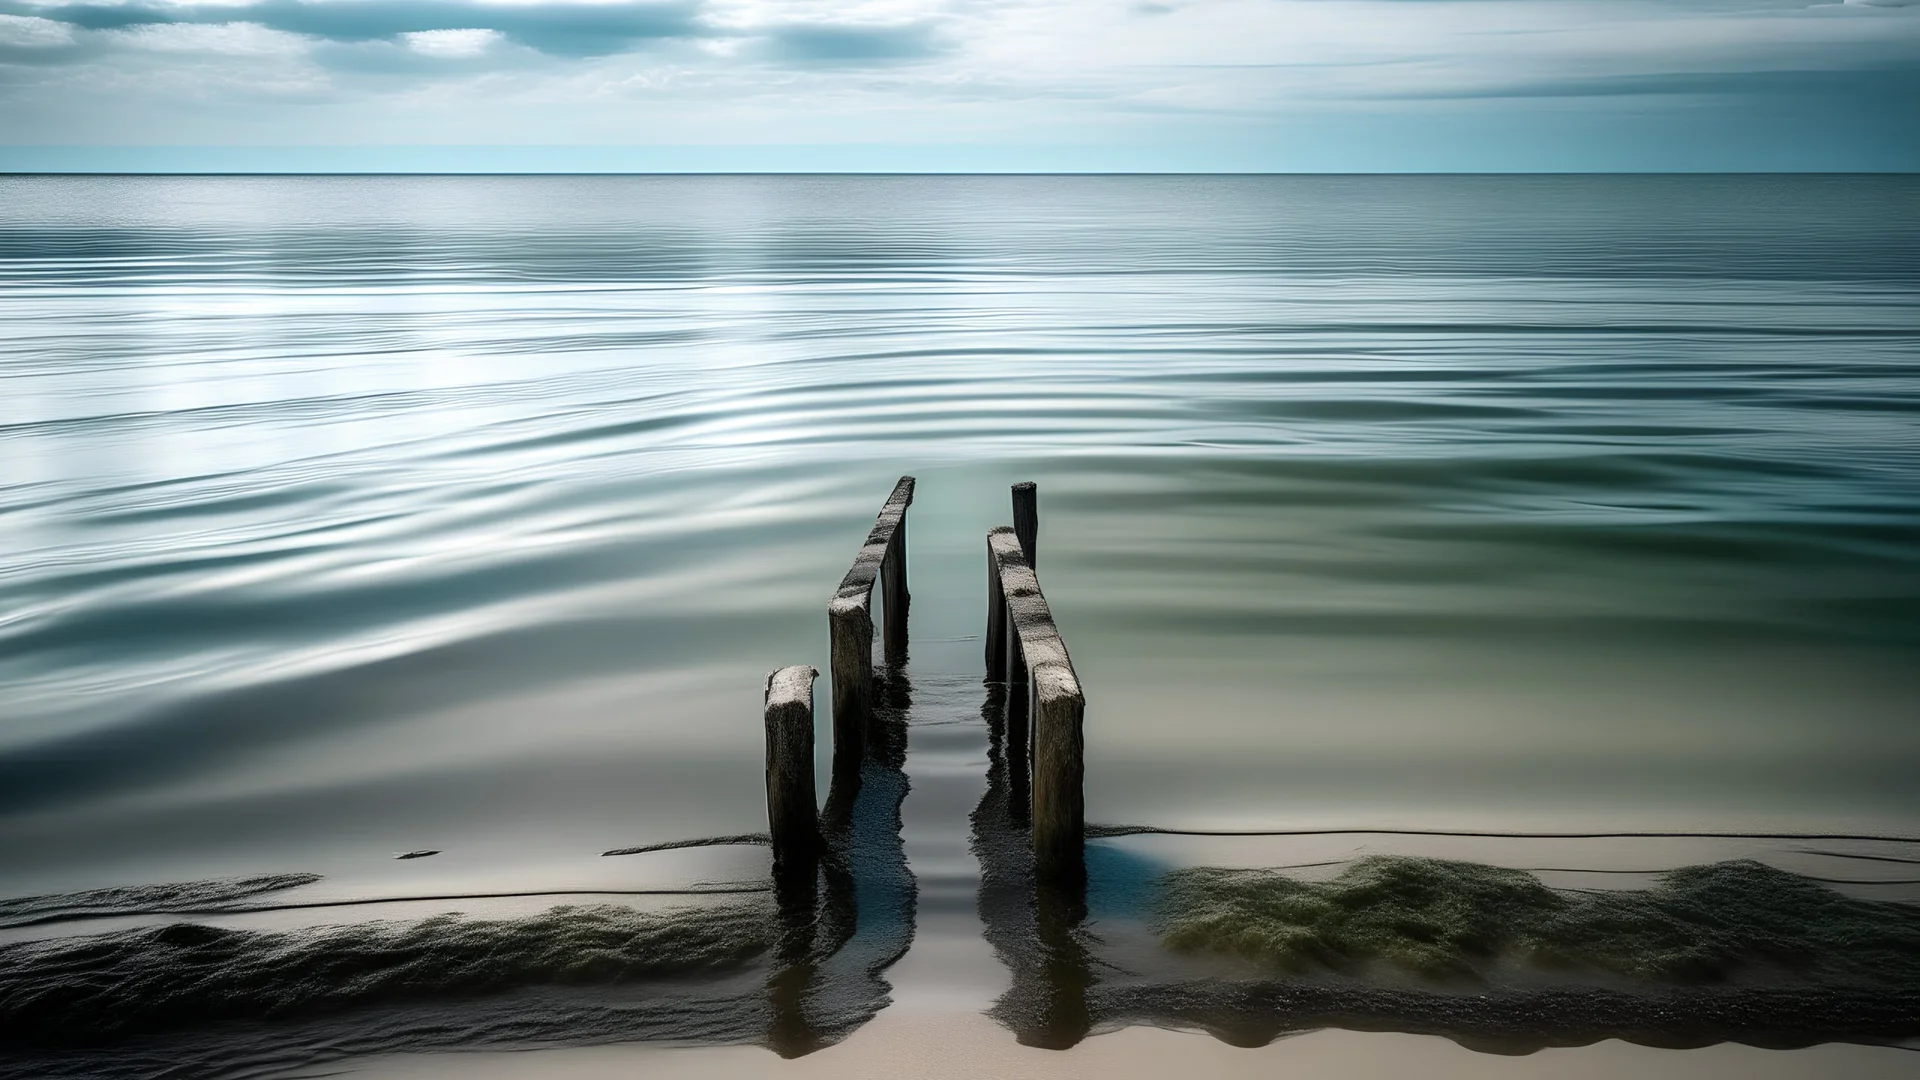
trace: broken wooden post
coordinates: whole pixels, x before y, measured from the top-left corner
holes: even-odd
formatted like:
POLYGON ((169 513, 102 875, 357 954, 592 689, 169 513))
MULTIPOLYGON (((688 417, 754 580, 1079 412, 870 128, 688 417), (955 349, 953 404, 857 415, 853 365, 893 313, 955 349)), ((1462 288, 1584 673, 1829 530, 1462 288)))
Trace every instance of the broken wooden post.
POLYGON ((900 638, 904 646, 906 627, 906 555, 904 525, 913 496, 915 478, 903 476, 880 511, 866 541, 830 603, 831 662, 836 769, 841 761, 858 762, 866 726, 871 718, 873 621, 870 608, 873 587, 890 552, 896 551, 899 606, 896 614, 891 589, 886 597, 890 638, 897 618, 900 638))
POLYGON ((794 665, 769 673, 765 695, 766 775, 769 829, 776 872, 811 866, 819 847, 814 761, 813 683, 819 672, 809 665, 794 665))
MULTIPOLYGON (((1033 833, 1036 874, 1053 881, 1069 882, 1084 876, 1084 697, 1065 646, 1033 570, 1012 528, 1000 527, 989 532, 989 544, 1008 614, 1011 653, 1022 655, 1031 674, 1033 764, 1031 786, 1033 833)), ((1009 686, 1009 696, 1028 692, 1025 687, 1009 686)))

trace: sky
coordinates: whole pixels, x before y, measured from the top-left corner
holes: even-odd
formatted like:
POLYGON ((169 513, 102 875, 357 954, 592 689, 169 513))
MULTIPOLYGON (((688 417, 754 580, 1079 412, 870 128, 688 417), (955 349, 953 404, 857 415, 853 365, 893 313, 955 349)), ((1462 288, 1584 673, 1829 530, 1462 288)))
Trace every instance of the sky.
POLYGON ((844 0, 0 0, 0 171, 1315 171, 1920 171, 1920 0, 844 0))

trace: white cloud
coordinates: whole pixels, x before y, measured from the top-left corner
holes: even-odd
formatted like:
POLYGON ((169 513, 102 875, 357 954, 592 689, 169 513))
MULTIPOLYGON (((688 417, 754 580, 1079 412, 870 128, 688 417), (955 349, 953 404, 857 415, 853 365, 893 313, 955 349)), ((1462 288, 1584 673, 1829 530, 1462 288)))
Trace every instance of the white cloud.
MULTIPOLYGON (((63 7, 0 0, 0 48, 32 41, 76 46, 25 57, 0 54, 0 143, 46 138, 41 132, 177 129, 180 143, 243 141, 256 129, 315 142, 576 142, 592 145, 929 141, 1024 143, 1052 139, 1188 139, 1205 130, 1230 143, 1258 145, 1287 122, 1342 124, 1359 115, 1400 116, 1416 128, 1437 113, 1676 116, 1713 138, 1712 109, 1752 126, 1748 113, 1819 107, 1899 119, 1896 103, 1920 81, 1920 0, 967 0, 561 0, 447 0, 412 6, 368 0, 220 0, 234 9, 191 5, 192 17, 243 20, 89 32, 43 18, 63 7), (300 100, 279 85, 298 76, 300 100)), ((142 11, 185 0, 137 0, 142 11)))
POLYGON ((74 41, 73 29, 66 24, 42 18, 0 14, 0 45, 31 48, 52 47, 70 44, 74 41))
POLYGON ((446 29, 414 32, 401 35, 409 48, 422 55, 450 58, 463 58, 480 56, 505 37, 499 31, 488 29, 446 29))
POLYGON ((305 52, 310 42, 302 36, 274 30, 254 23, 235 22, 216 24, 157 24, 101 32, 100 36, 132 48, 161 53, 197 53, 236 56, 262 56, 298 54, 305 52))
POLYGON ((943 0, 709 0, 705 7, 709 24, 730 29, 754 29, 798 23, 859 26, 870 25, 894 25, 944 17, 956 6, 943 0))

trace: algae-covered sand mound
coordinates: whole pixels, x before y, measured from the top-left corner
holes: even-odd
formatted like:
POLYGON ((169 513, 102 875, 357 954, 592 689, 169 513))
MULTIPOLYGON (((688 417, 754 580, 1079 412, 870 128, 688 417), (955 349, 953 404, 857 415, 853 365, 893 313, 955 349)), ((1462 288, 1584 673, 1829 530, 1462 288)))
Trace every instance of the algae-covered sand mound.
POLYGON ((1298 974, 1321 969, 1350 973, 1380 963, 1432 978, 1477 979, 1509 963, 1565 971, 1595 971, 1666 984, 1718 983, 1745 973, 1920 990, 1920 906, 1853 899, 1814 882, 1752 860, 1731 861, 1672 870, 1647 890, 1607 892, 1555 891, 1524 871, 1464 862, 1385 856, 1361 859, 1329 882, 1302 881, 1279 872, 1201 868, 1176 871, 1162 878, 1156 928, 1174 950, 1238 956, 1298 974))
POLYGON ((359 1006, 469 998, 535 987, 590 986, 731 970, 761 954, 773 944, 773 916, 767 904, 736 903, 650 914, 615 905, 562 906, 525 918, 482 920, 450 914, 413 922, 374 922, 290 931, 257 931, 185 923, 77 937, 0 944, 0 1046, 80 1042, 140 1031, 178 1030, 217 1021, 301 1017, 359 1006))

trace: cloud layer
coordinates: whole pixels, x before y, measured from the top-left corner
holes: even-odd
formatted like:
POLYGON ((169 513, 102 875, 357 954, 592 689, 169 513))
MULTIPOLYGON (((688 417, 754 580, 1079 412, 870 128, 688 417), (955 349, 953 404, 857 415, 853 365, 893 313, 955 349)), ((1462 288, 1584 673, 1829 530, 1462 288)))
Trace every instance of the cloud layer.
POLYGON ((1730 163, 1778 156, 1781 138, 1803 138, 1811 167, 1920 166, 1915 100, 1920 83, 1920 4, 1902 0, 1340 0, 852 0, 846 3, 758 0, 0 0, 0 145, 408 145, 439 144, 999 146, 1127 148, 1176 169, 1186 160, 1315 161, 1392 162, 1398 140, 1406 168, 1457 167, 1465 146, 1422 150, 1444 134, 1486 147, 1488 162, 1578 158, 1644 168, 1651 147, 1671 145, 1676 167, 1698 167, 1703 147, 1722 146, 1730 163))

